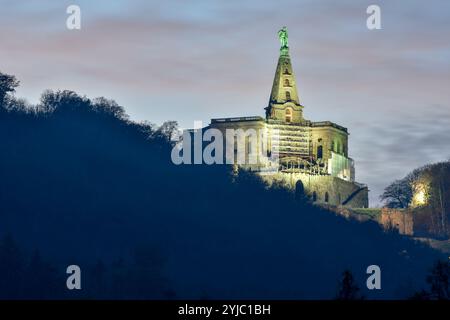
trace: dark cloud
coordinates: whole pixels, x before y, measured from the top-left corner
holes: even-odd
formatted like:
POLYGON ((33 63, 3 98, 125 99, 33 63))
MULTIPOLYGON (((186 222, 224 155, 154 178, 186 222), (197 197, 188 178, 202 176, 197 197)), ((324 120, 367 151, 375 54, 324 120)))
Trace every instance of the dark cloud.
POLYGON ((360 180, 369 181, 372 192, 371 199, 374 204, 384 188, 392 181, 403 177, 413 169, 426 164, 450 159, 450 116, 450 104, 448 107, 442 106, 426 106, 421 112, 417 112, 405 114, 403 118, 392 120, 387 119, 385 123, 366 123, 367 127, 363 130, 361 135, 353 137, 353 151, 359 160, 357 164, 360 180))

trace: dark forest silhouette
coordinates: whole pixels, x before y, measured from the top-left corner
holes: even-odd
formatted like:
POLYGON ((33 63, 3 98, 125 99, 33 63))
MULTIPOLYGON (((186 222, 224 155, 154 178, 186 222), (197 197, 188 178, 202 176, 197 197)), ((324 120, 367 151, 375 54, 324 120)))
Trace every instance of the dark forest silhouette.
POLYGON ((440 255, 426 246, 394 233, 385 232, 374 222, 362 223, 346 219, 312 205, 303 197, 297 197, 277 185, 268 189, 256 175, 242 171, 236 178, 227 166, 173 165, 170 159, 171 143, 169 138, 175 123, 169 122, 160 127, 129 121, 124 109, 113 101, 102 98, 91 100, 70 91, 45 91, 38 106, 28 106, 26 102, 12 97, 14 86, 4 91, 0 109, 0 239, 0 298, 92 298, 135 299, 210 298, 332 299, 336 297, 336 286, 344 270, 352 270, 353 280, 366 298, 406 298, 424 286, 427 272, 440 255), (82 269, 82 291, 65 290, 65 267, 77 263, 82 269), (382 272, 382 291, 365 291, 366 267, 372 264, 380 265, 382 272))

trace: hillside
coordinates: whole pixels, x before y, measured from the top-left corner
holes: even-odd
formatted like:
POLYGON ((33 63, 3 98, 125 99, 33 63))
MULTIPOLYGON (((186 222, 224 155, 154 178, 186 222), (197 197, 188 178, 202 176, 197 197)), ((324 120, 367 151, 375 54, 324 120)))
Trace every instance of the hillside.
POLYGON ((30 111, 13 98, 0 109, 0 235, 3 239, 0 254, 4 262, 2 268, 15 275, 0 286, 0 295, 20 297, 54 297, 71 298, 72 293, 60 292, 58 284, 68 264, 78 264, 87 272, 82 296, 92 298, 261 298, 334 299, 340 274, 346 269, 351 270, 361 287, 365 287, 366 267, 374 263, 382 267, 383 291, 363 291, 368 298, 406 298, 422 286, 427 272, 439 255, 428 247, 394 233, 385 233, 376 223, 351 221, 304 202, 296 201, 290 193, 275 186, 269 189, 254 175, 243 172, 233 179, 227 166, 173 165, 170 160, 171 145, 167 138, 171 126, 159 128, 129 122, 122 108, 104 99, 91 101, 72 92, 49 92, 44 94, 40 105, 30 111), (34 273, 35 291, 28 287, 25 270, 33 263, 46 266, 41 273, 34 273), (12 280, 25 284, 19 289, 12 280), (47 288, 47 292, 36 290, 38 286, 47 288))

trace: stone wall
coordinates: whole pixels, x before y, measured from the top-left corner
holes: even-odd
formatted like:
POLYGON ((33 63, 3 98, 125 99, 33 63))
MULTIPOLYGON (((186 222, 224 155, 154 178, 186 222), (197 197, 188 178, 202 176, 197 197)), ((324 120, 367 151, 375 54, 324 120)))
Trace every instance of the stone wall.
POLYGON ((419 208, 396 209, 386 208, 382 208, 380 214, 376 220, 387 230, 392 229, 397 229, 400 234, 418 237, 439 238, 448 238, 449 236, 442 232, 442 228, 439 228, 437 223, 436 218, 433 214, 433 209, 428 207, 423 207, 419 208))
POLYGON ((398 230, 400 234, 409 235, 414 235, 414 221, 413 214, 409 210, 382 208, 378 221, 386 230, 393 229, 393 228, 398 230))
POLYGON ((327 175, 312 175, 301 173, 291 173, 279 172, 266 175, 262 175, 264 179, 270 183, 277 181, 286 185, 289 189, 294 190, 298 187, 297 182, 301 181, 306 194, 312 198, 314 202, 321 204, 339 206, 350 196, 357 191, 361 190, 345 205, 349 207, 360 208, 368 208, 368 192, 367 188, 361 188, 360 185, 331 176, 327 175))

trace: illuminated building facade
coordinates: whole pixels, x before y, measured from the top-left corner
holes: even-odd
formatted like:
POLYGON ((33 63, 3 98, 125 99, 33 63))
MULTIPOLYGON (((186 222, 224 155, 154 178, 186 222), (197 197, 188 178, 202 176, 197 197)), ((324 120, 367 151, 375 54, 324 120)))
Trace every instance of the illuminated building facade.
POLYGON ((245 147, 245 152, 249 154, 255 151, 258 158, 256 163, 248 164, 240 164, 240 167, 259 172, 267 181, 272 182, 276 180, 281 181, 294 190, 302 190, 316 203, 354 207, 368 207, 368 187, 355 182, 354 161, 348 157, 348 132, 346 128, 329 121, 315 122, 305 119, 303 113, 304 107, 301 103, 297 88, 297 84, 290 58, 287 31, 285 27, 278 32, 281 44, 280 53, 268 105, 265 109, 265 116, 212 119, 208 128, 219 129, 225 138, 227 129, 257 132, 257 143, 253 146, 248 135, 235 136, 236 141, 230 144, 225 143, 225 148, 241 144, 245 147), (273 153, 277 154, 276 162, 265 161, 260 155, 266 151, 269 157, 273 153), (261 142, 261 136, 267 137, 261 142), (264 148, 260 147, 265 144, 264 148))

